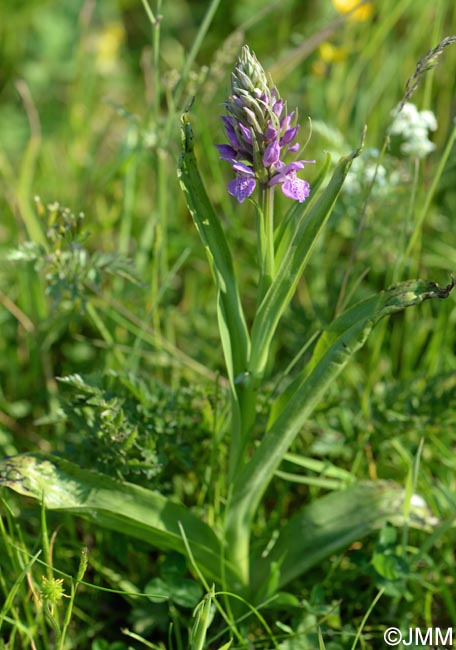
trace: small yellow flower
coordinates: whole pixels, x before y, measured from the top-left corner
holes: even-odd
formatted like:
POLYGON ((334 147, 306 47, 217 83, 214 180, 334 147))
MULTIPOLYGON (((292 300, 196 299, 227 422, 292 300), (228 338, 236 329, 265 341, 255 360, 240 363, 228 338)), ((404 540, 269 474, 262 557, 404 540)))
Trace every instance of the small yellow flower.
POLYGON ((319 46, 318 50, 319 58, 313 61, 312 68, 313 75, 318 78, 322 78, 326 77, 330 65, 344 61, 346 59, 347 55, 345 48, 336 46, 327 41, 325 41, 319 46))
POLYGON ((322 60, 326 63, 337 63, 346 60, 346 51, 344 48, 336 46, 332 44, 328 41, 324 41, 319 47, 319 54, 322 60))
POLYGON ((312 62, 312 75, 317 78, 325 78, 327 73, 327 67, 325 63, 321 60, 316 60, 312 62))
POLYGON ((95 66, 100 74, 110 74, 114 72, 118 64, 120 51, 122 45, 125 39, 125 34, 123 26, 120 22, 111 22, 104 26, 103 30, 98 33, 94 39, 95 61, 95 66))
MULTIPOLYGON (((371 16, 373 8, 371 2, 366 2, 350 15, 350 18, 362 22, 366 20, 371 16)), ((350 12, 353 9, 360 4, 360 0, 332 0, 334 6, 337 11, 343 14, 350 12)))

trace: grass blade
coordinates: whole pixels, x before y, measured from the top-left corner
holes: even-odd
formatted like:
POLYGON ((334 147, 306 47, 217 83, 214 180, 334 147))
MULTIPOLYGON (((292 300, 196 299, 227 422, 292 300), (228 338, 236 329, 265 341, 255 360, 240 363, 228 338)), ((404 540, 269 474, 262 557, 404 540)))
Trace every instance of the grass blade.
POLYGON ((33 556, 29 562, 25 565, 16 579, 15 583, 10 589, 3 606, 0 611, 0 630, 7 613, 11 608, 14 602, 17 593, 22 583, 26 578, 27 573, 29 572, 31 568, 38 558, 41 553, 41 549, 33 556))

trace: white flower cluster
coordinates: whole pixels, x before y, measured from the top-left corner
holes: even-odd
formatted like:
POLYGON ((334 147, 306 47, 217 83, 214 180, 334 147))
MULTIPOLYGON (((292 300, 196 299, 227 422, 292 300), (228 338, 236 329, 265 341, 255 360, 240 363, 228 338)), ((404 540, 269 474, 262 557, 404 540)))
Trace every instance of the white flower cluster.
POLYGON ((354 160, 351 167, 344 184, 344 190, 352 194, 361 195, 376 177, 372 189, 373 195, 380 196, 384 194, 388 188, 387 172, 384 166, 378 164, 379 150, 372 148, 366 150, 363 155, 354 160))
POLYGON ((428 139, 428 132, 437 130, 437 121, 433 112, 428 110, 419 111, 413 103, 406 103, 398 114, 396 108, 393 112, 394 118, 390 131, 391 135, 397 135, 402 137, 401 152, 407 155, 423 158, 435 149, 436 145, 428 139))

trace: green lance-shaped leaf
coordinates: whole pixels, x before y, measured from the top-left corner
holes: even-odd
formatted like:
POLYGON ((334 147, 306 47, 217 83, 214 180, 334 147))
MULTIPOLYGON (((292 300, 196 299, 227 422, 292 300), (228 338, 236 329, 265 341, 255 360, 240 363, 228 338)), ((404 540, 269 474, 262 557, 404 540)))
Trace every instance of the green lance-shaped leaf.
POLYGON ((236 376, 245 373, 249 348, 249 339, 235 275, 231 253, 219 220, 209 200, 199 173, 193 147, 193 133, 186 114, 182 115, 182 143, 183 147, 179 163, 178 174, 181 186, 185 194, 188 207, 206 250, 218 290, 218 308, 219 326, 228 374, 233 386, 236 376))
MULTIPOLYGON (((180 522, 194 558, 202 573, 212 580, 219 582, 222 574, 220 542, 212 529, 181 504, 174 502, 160 494, 129 483, 117 481, 103 474, 83 469, 63 459, 43 454, 27 454, 3 459, 0 463, 0 486, 4 485, 19 493, 43 502, 46 508, 66 511, 82 516, 99 525, 134 538, 138 538, 161 550, 174 550, 186 556, 186 549, 179 527, 180 522)), ((235 573, 230 566, 225 566, 228 579, 235 573)))
POLYGON ((248 556, 248 539, 251 520, 269 482, 287 450, 327 388, 343 369, 353 354, 363 345, 376 323, 383 317, 431 298, 446 298, 454 285, 454 280, 446 287, 440 287, 435 283, 418 280, 402 283, 386 291, 358 303, 338 317, 320 337, 311 359, 293 385, 293 391, 287 391, 284 399, 279 397, 275 417, 261 442, 251 457, 235 478, 227 518, 227 533, 229 544, 233 551, 230 558, 237 566, 242 566, 248 556))
POLYGON ((340 160, 328 185, 308 212, 305 203, 296 206, 287 221, 287 232, 279 232, 277 258, 279 265, 277 273, 258 309, 252 326, 251 339, 251 353, 248 370, 254 377, 261 378, 265 370, 269 354, 269 347, 279 320, 294 294, 298 282, 306 266, 319 233, 326 222, 331 212, 353 161, 361 153, 362 145, 350 155, 340 160))
POLYGON ((274 239, 275 253, 275 265, 279 269, 289 248, 291 240, 303 221, 314 206, 318 199, 318 191, 325 180, 328 173, 331 161, 331 157, 328 152, 325 162, 322 166, 317 176, 312 182, 312 192, 310 198, 306 200, 305 204, 295 202, 290 208, 283 219, 279 224, 276 231, 274 239))
POLYGON ((274 590, 283 588, 287 583, 306 572, 331 554, 341 550, 389 522, 398 525, 406 524, 421 528, 429 528, 435 521, 428 511, 426 506, 420 498, 407 517, 404 514, 405 490, 400 486, 392 482, 377 481, 358 484, 342 491, 329 494, 304 507, 290 519, 280 532, 270 553, 265 558, 258 554, 252 561, 252 583, 250 587, 252 595, 260 599, 269 597, 267 581, 269 576, 274 576, 274 590))

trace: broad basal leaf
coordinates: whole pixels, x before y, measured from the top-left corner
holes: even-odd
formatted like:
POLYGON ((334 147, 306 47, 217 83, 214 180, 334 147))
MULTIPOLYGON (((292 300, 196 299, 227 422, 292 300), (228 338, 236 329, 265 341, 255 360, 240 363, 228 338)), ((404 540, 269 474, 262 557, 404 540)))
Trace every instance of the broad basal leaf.
MULTIPOLYGON (((396 525, 405 524, 404 508, 405 490, 395 483, 378 481, 358 484, 342 491, 332 493, 321 498, 306 506, 291 518, 281 531, 270 553, 265 557, 257 556, 252 563, 251 571, 252 581, 252 595, 267 597, 264 589, 267 576, 278 574, 274 587, 279 589, 292 580, 307 571, 333 553, 348 547, 353 542, 382 527, 388 521, 396 525)), ((424 528, 429 527, 434 522, 421 500, 416 500, 417 505, 413 505, 406 520, 409 525, 424 528)))
MULTIPOLYGON (((99 473, 81 468, 74 464, 59 458, 41 454, 10 457, 0 461, 0 483, 24 495, 44 502, 46 508, 66 511, 83 516, 97 524, 134 538, 140 539, 161 550, 174 550, 187 555, 179 524, 183 527, 192 554, 202 573, 212 580, 220 581, 222 555, 219 541, 212 529, 181 504, 174 502, 160 494, 132 484, 118 481, 99 473)), ((227 578, 237 572, 226 566, 227 578)))

